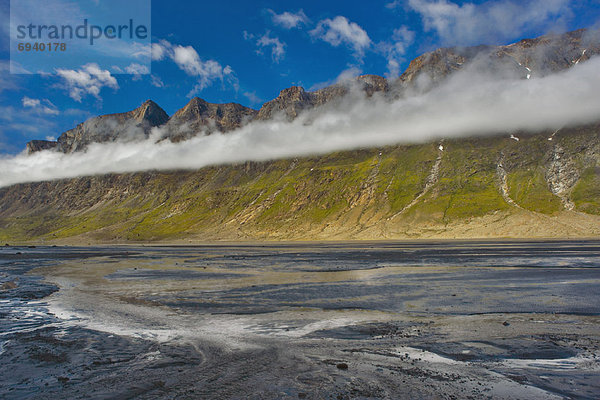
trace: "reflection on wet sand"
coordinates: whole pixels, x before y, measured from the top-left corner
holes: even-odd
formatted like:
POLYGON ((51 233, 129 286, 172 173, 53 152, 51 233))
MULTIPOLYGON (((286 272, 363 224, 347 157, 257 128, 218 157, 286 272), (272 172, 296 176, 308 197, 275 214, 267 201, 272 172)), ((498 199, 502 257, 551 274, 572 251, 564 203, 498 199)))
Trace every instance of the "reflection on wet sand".
MULTIPOLYGON (((453 398, 508 398, 597 397, 600 393, 599 317, 600 313, 600 243, 592 241, 567 242, 308 243, 69 249, 40 248, 17 257, 4 248, 4 264, 14 269, 4 279, 19 275, 18 265, 37 260, 45 265, 20 276, 27 280, 43 274, 47 287, 60 288, 35 306, 48 317, 34 324, 34 331, 25 331, 21 323, 4 330, 0 359, 20 366, 0 394, 29 393, 16 382, 36 370, 29 384, 41 393, 60 393, 75 397, 105 392, 107 385, 118 386, 120 395, 133 394, 147 398, 202 396, 226 398, 260 394, 267 398, 453 398), (50 386, 45 377, 50 367, 63 371, 50 386)), ((43 284, 36 279, 31 289, 43 284)), ((35 307, 25 300, 22 307, 35 307)))

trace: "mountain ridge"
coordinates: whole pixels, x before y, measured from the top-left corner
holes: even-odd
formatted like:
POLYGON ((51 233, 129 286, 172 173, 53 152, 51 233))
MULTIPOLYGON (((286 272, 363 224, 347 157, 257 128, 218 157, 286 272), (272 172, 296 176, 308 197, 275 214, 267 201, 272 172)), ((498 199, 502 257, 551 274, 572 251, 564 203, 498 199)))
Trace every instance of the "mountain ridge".
POLYGON ((152 127, 163 125, 168 121, 168 116, 163 109, 151 100, 147 100, 137 108, 127 112, 104 115, 92 118, 61 134, 58 138, 55 146, 52 142, 40 143, 34 146, 28 143, 28 153, 34 152, 37 147, 50 147, 66 153, 83 150, 91 143, 101 143, 124 139, 137 140, 147 137, 152 127))
MULTIPOLYGON (((14 185, 0 189, 0 240, 63 243, 193 242, 223 240, 294 240, 511 238, 600 237, 600 114, 597 123, 531 132, 503 132, 487 137, 448 138, 443 141, 336 152, 320 156, 212 166, 193 171, 157 171, 103 175, 14 185)), ((256 120, 268 120, 276 117, 291 120, 307 110, 334 103, 350 93, 391 100, 415 91, 426 91, 462 65, 493 72, 500 71, 525 79, 564 70, 600 53, 600 41, 589 40, 590 32, 580 30, 560 36, 526 40, 507 46, 481 46, 477 48, 440 49, 417 58, 398 79, 392 82, 370 74, 308 93, 301 87, 284 88, 278 97, 256 111, 228 103, 237 114, 220 127, 235 129, 244 124, 243 114, 256 120)), ((214 133, 227 105, 213 105, 201 99, 193 99, 179 111, 182 120, 196 122, 205 135, 214 133)), ((150 126, 167 119, 149 102, 146 109, 119 114, 134 134, 131 140, 146 136, 150 126)), ((90 137, 71 142, 71 151, 84 151, 90 137)), ((32 142, 31 147, 43 149, 46 145, 64 152, 60 141, 53 145, 32 142)), ((102 128, 112 117, 91 119, 102 128)), ((115 136, 99 136, 103 141, 115 140, 115 136)))
POLYGON ((107 130, 104 121, 112 119, 129 126, 142 123, 142 134, 133 135, 138 138, 147 136, 150 128, 163 126, 167 132, 162 137, 176 142, 188 139, 198 134, 226 133, 255 120, 270 120, 281 113, 289 122, 303 112, 341 99, 354 89, 361 90, 368 98, 379 92, 385 96, 399 97, 409 90, 426 90, 465 66, 472 64, 488 71, 501 71, 525 79, 567 69, 600 53, 600 32, 582 29, 559 35, 546 35, 532 39, 526 39, 504 46, 486 46, 441 48, 424 54, 412 60, 406 70, 395 81, 376 75, 363 75, 313 91, 307 91, 298 85, 283 89, 275 99, 265 102, 258 111, 237 103, 211 103, 197 97, 170 116, 151 99, 132 111, 95 117, 60 135, 58 141, 33 140, 26 144, 28 154, 44 150, 58 150, 66 153, 85 149, 91 143, 119 140, 127 129, 117 129, 112 134, 98 133, 93 130, 107 130), (149 107, 152 115, 148 118, 138 119, 149 107))

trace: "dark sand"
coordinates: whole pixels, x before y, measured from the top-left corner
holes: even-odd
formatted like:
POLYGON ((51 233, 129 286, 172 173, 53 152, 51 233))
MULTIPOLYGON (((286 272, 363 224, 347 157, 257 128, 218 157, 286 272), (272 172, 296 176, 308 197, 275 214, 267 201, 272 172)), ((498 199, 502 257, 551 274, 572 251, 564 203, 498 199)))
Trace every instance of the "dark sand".
POLYGON ((0 250, 0 398, 392 398, 524 398, 600 398, 600 241, 530 242, 376 242, 210 245, 195 247, 48 247, 26 248, 5 247, 0 250))

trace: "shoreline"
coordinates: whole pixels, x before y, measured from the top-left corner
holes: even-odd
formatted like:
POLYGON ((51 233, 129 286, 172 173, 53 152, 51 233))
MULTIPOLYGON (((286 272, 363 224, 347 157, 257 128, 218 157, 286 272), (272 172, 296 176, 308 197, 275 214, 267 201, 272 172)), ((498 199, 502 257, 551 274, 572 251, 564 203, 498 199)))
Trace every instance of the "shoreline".
POLYGON ((353 243, 358 244, 395 244, 399 245, 408 244, 449 244, 456 243, 473 244, 500 243, 520 243, 589 242, 600 241, 600 236, 596 237, 520 237, 484 238, 480 237, 466 238, 421 238, 399 239, 358 239, 304 240, 300 239, 294 240, 279 240, 275 239, 255 240, 216 240, 198 241, 187 239, 163 241, 123 242, 97 241, 68 241, 68 240, 7 242, 0 245, 0 248, 34 247, 104 247, 108 246, 125 247, 190 247, 213 246, 245 246, 268 245, 273 246, 304 245, 308 246, 313 245, 323 246, 353 243))

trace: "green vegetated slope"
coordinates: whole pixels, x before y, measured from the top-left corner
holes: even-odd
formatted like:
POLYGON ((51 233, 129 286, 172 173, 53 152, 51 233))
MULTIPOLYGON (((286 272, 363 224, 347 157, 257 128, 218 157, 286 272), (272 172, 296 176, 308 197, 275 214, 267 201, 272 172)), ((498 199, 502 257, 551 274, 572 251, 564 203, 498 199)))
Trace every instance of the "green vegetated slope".
POLYGON ((552 132, 534 135, 520 134, 518 142, 504 135, 487 138, 443 140, 443 151, 439 149, 440 142, 341 152, 323 156, 209 167, 196 171, 151 172, 110 175, 17 185, 0 190, 0 240, 8 242, 77 239, 100 242, 255 239, 369 239, 419 237, 563 236, 595 236, 600 228, 600 130, 598 125, 561 130, 549 141, 552 132), (575 208, 571 211, 564 211, 569 203, 575 208), (554 189, 562 183, 560 193, 554 189))

